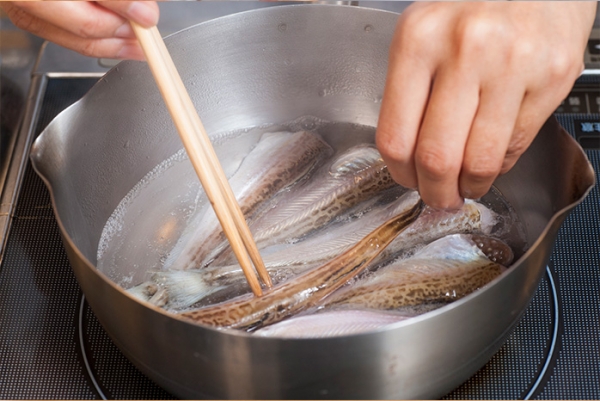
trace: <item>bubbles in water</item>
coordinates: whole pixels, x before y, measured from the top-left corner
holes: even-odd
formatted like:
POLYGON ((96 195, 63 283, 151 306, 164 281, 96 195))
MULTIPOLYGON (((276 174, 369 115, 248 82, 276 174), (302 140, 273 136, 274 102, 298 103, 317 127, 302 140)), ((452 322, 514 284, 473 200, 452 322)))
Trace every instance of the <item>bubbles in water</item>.
MULTIPOLYGON (((119 284, 127 288, 147 280, 153 271, 160 270, 177 240, 189 230, 193 229, 199 218, 210 207, 202 188, 183 148, 174 155, 160 163, 132 188, 119 204, 105 225, 98 247, 98 268, 119 284)), ((335 155, 355 145, 374 142, 375 127, 349 123, 326 121, 313 116, 304 116, 284 124, 250 127, 214 134, 211 138, 224 168, 231 165, 238 165, 256 144, 262 135, 267 132, 308 130, 317 132, 333 147, 335 155)), ((507 241, 515 250, 515 257, 519 257, 525 248, 521 228, 515 228, 516 215, 498 192, 493 191, 482 199, 482 203, 500 214, 500 223, 493 235, 507 241)), ((331 225, 317 233, 321 236, 331 228, 356 220, 381 203, 388 203, 400 195, 391 191, 367 206, 358 207, 335 219, 331 225)), ((307 237, 291 239, 288 244, 282 244, 271 247, 270 252, 279 251, 315 234, 311 234, 307 237)), ((273 276, 284 280, 291 274, 283 268, 273 276)), ((235 171, 226 171, 230 177, 235 171)), ((378 246, 375 240, 372 246, 378 246)))

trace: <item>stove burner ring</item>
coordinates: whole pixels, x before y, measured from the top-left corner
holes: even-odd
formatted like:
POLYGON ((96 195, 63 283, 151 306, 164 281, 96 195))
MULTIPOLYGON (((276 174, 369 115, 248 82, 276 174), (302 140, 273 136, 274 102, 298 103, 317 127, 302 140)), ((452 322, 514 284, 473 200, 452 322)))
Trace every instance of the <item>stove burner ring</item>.
MULTIPOLYGON (((101 399, 131 399, 135 398, 156 399, 168 399, 174 397, 159 387, 135 368, 112 342, 97 320, 82 293, 78 313, 78 337, 81 354, 90 384, 101 399)), ((547 351, 537 365, 537 374, 524 386, 520 383, 508 383, 502 380, 483 383, 477 376, 487 374, 483 371, 493 364, 511 365, 502 361, 513 357, 515 353, 502 354, 501 349, 483 369, 455 391, 445 397, 449 399, 487 398, 472 393, 472 389, 480 386, 495 387, 486 389, 485 394, 494 394, 498 398, 516 398, 505 394, 508 386, 522 387, 517 394, 527 400, 532 398, 542 387, 557 352, 557 347, 561 317, 560 312, 558 294, 552 271, 547 266, 546 271, 547 295, 539 289, 534 298, 542 297, 542 306, 548 309, 552 326, 547 343, 547 351)), ((538 323, 526 312, 515 331, 516 333, 521 328, 539 330, 543 325, 538 323)), ((514 345, 520 346, 513 333, 502 348, 514 345)), ((536 358, 531 358, 527 361, 535 361, 536 358)))
POLYGON ((551 297, 553 313, 553 319, 552 336, 549 349, 543 366, 534 384, 524 398, 525 400, 529 400, 535 394, 546 375, 551 364, 554 359, 558 337, 560 321, 560 310, 558 302, 558 295, 557 290, 553 276, 553 273, 547 265, 546 270, 546 276, 548 280, 551 293, 551 297))
POLYGON ((89 359, 87 355, 87 350, 90 348, 86 346, 86 339, 84 333, 84 312, 86 309, 86 305, 85 296, 82 292, 81 299, 79 304, 78 319, 78 332, 79 344, 82 357, 87 374, 88 377, 99 396, 103 400, 108 400, 103 390, 97 380, 91 365, 89 359))

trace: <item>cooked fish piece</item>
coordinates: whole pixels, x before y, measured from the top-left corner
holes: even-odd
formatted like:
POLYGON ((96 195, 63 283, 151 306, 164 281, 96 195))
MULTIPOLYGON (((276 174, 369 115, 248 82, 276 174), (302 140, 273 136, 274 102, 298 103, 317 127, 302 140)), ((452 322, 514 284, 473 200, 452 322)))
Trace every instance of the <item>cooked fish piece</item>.
POLYGON ((349 335, 373 331, 397 322, 411 318, 402 314, 379 311, 367 310, 336 310, 302 316, 293 317, 260 329, 255 332, 256 336, 287 338, 322 338, 349 335))
MULTIPOLYGON (((277 243, 294 242, 308 233, 325 225, 338 216, 359 204, 394 186, 401 188, 392 179, 378 150, 372 144, 361 144, 348 149, 313 175, 307 183, 294 187, 291 191, 284 193, 275 200, 260 217, 253 222, 250 227, 257 245, 261 249, 277 243)), ((227 265, 236 262, 229 246, 213 261, 217 265, 227 265)), ((222 251, 218 249, 213 254, 217 254, 222 251)))
MULTIPOLYGON (((335 229, 328 229, 322 234, 274 251, 268 248, 262 252, 263 261, 270 274, 278 274, 277 269, 284 268, 290 273, 279 272, 282 276, 273 278, 278 282, 290 276, 307 270, 316 264, 323 263, 337 256, 355 244, 386 221, 410 209, 420 199, 416 191, 410 191, 390 204, 375 209, 348 223, 338 225, 335 229)), ((225 266, 220 266, 216 263, 204 269, 207 281, 217 281, 228 284, 233 279, 243 278, 241 268, 236 264, 225 266)))
MULTIPOLYGON (((340 254, 360 240, 367 234, 392 216, 406 210, 413 205, 419 197, 417 191, 410 191, 386 207, 375 210, 365 215, 361 218, 328 231, 322 235, 310 238, 278 251, 270 253, 266 249, 263 255, 263 259, 267 268, 273 270, 280 267, 291 266, 309 266, 330 259, 340 254)), ((482 204, 468 199, 460 210, 448 211, 426 207, 417 221, 398 236, 382 254, 380 258, 389 256, 396 253, 407 250, 420 244, 425 244, 447 235, 458 233, 480 233, 489 234, 497 221, 495 213, 482 204)))
POLYGON ((397 309, 404 306, 441 302, 449 302, 459 299, 484 286, 507 269, 503 266, 490 260, 478 245, 484 243, 488 247, 492 245, 498 249, 486 252, 505 256, 501 257, 506 264, 512 260, 512 252, 508 246, 500 240, 486 241, 480 238, 474 239, 470 235, 457 234, 444 237, 431 243, 415 253, 412 257, 392 263, 355 282, 333 293, 322 301, 322 306, 350 305, 356 307, 389 310, 397 309))
POLYGON ((313 306, 324 297, 346 283, 364 270, 373 259, 377 257, 394 238, 416 220, 423 208, 423 203, 420 199, 411 209, 387 221, 346 252, 331 261, 300 276, 278 285, 267 291, 261 297, 256 297, 251 294, 241 296, 220 304, 182 313, 179 315, 194 321, 212 326, 252 330, 273 323, 313 306))
POLYGON ((307 233, 324 225, 354 206, 397 184, 392 179, 380 154, 373 145, 363 144, 350 148, 312 178, 309 183, 292 191, 278 201, 277 206, 269 211, 264 217, 253 223, 251 227, 257 245, 261 248, 287 240, 298 239, 307 233))
MULTIPOLYGON (((152 273, 151 281, 166 289, 169 295, 169 302, 167 306, 170 309, 181 309, 189 307, 203 300, 201 304, 220 302, 225 300, 233 294, 243 294, 249 290, 245 275, 238 264, 224 266, 209 266, 199 269, 191 269, 183 271, 170 269, 152 273), (210 300, 204 301, 210 295, 210 300)), ((353 234, 354 243, 348 242, 344 248, 338 247, 338 252, 334 254, 323 250, 315 249, 322 257, 307 257, 307 261, 286 265, 289 252, 293 252, 293 247, 302 246, 302 243, 296 244, 286 250, 271 255, 267 254, 263 256, 266 268, 275 284, 282 282, 291 277, 298 275, 331 259, 357 242, 387 220, 407 210, 417 202, 419 198, 415 191, 411 191, 393 204, 363 216, 365 222, 359 226, 361 232, 353 234)), ((317 247, 325 244, 317 241, 317 247)))
POLYGON ((159 271, 152 274, 152 282, 159 285, 168 295, 168 300, 164 305, 171 309, 182 309, 194 304, 210 295, 223 289, 225 287, 207 283, 202 274, 201 270, 195 269, 193 270, 174 270, 166 272, 159 271))
MULTIPOLYGON (((419 199, 417 191, 409 191, 392 203, 369 212, 353 222, 347 223, 318 236, 270 253, 266 249, 262 256, 265 266, 275 284, 283 282, 330 260, 347 250, 387 220, 410 209, 419 199)), ((378 261, 419 245, 423 245, 449 234, 460 233, 489 233, 496 221, 494 213, 481 204, 468 200, 462 209, 457 211, 443 211, 425 207, 422 214, 413 225, 402 232, 378 258, 378 261)), ((229 289, 211 297, 212 302, 224 301, 226 296, 233 293, 239 294, 249 290, 244 274, 238 264, 225 266, 208 266, 199 270, 193 269, 185 272, 163 271, 153 277, 162 277, 158 282, 168 291, 170 300, 169 307, 178 308, 185 308, 229 286, 229 289)))
POLYGON ((149 303, 158 307, 165 307, 168 301, 168 294, 166 289, 160 287, 153 282, 149 281, 128 289, 127 292, 133 296, 138 299, 149 303))
MULTIPOLYGON (((264 134, 256 146, 245 158, 237 171, 231 178, 229 182, 241 208, 245 216, 250 216, 260 204, 270 198, 282 189, 292 184, 302 177, 320 161, 332 152, 331 147, 317 134, 303 131, 294 133, 282 132, 264 134)), ((212 208, 207 208, 203 216, 193 229, 183 235, 172 250, 165 263, 165 267, 176 270, 180 270, 201 267, 208 263, 206 257, 217 247, 226 241, 218 220, 212 208)))

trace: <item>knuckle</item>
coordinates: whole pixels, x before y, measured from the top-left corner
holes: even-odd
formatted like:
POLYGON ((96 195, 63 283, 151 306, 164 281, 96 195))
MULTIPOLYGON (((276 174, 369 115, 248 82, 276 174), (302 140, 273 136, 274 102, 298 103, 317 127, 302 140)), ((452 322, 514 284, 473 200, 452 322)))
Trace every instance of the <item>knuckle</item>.
POLYGON ((91 57, 95 57, 98 56, 97 51, 97 42, 94 40, 86 40, 82 45, 78 51, 80 53, 85 56, 91 57))
POLYGON ((19 28, 37 35, 39 35, 40 31, 40 25, 36 23, 34 18, 24 10, 18 7, 13 7, 6 10, 9 17, 15 26, 19 28))
POLYGON ((577 74, 581 63, 580 59, 572 57, 568 52, 558 52, 549 60, 548 69, 550 75, 550 79, 563 80, 577 74))
POLYGON ((380 153, 385 160, 390 160, 397 163, 409 161, 411 151, 399 141, 400 135, 396 135, 385 131, 377 131, 375 139, 376 145, 380 153))
POLYGON ((529 145, 530 141, 529 137, 525 131, 520 131, 515 134, 512 139, 507 149, 506 154, 506 158, 518 158, 522 154, 523 154, 529 145))
POLYGON ((99 19, 91 16, 85 20, 80 26, 78 30, 78 35, 84 38, 93 38, 98 36, 100 28, 101 28, 99 19))
POLYGON ((504 43, 508 41, 503 31, 504 28, 500 25, 496 19, 483 15, 478 15, 477 18, 470 18, 462 20, 457 24, 455 32, 455 43, 457 43, 459 53, 465 55, 479 55, 488 50, 491 44, 497 49, 504 43))
POLYGON ((526 38, 522 38, 514 43, 512 49, 512 58, 513 64, 517 64, 517 68, 524 63, 527 63, 535 57, 538 50, 536 44, 526 38))
POLYGON ((425 54, 430 47, 432 40, 435 36, 435 32, 438 28, 439 24, 438 17, 435 13, 427 12, 421 12, 424 10, 419 10, 416 12, 412 12, 402 16, 399 21, 396 38, 406 55, 411 55, 425 54))
POLYGON ((431 148, 423 148, 417 149, 415 156, 415 162, 419 170, 425 173, 430 178, 434 180, 440 180, 452 174, 456 170, 456 166, 451 156, 439 148, 431 148))
POLYGON ((487 158, 481 158, 474 160, 466 160, 463 165, 463 173, 467 176, 469 180, 477 182, 485 182, 493 180, 497 175, 500 170, 501 166, 493 161, 487 158))

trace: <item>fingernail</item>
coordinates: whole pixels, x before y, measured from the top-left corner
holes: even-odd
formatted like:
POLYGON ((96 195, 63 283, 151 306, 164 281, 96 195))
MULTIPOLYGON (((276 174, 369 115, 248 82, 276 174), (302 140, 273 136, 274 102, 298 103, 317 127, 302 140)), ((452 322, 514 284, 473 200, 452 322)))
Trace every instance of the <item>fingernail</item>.
POLYGON ((135 35, 131 26, 128 21, 122 25, 115 31, 114 36, 118 38, 131 38, 135 37, 135 35))
POLYGON ((133 44, 125 44, 119 51, 116 56, 116 58, 121 59, 127 59, 143 61, 146 60, 142 50, 139 45, 133 44))
POLYGON ((146 27, 150 27, 156 25, 158 22, 159 16, 157 10, 153 7, 142 2, 138 1, 131 4, 127 13, 130 19, 146 27))

